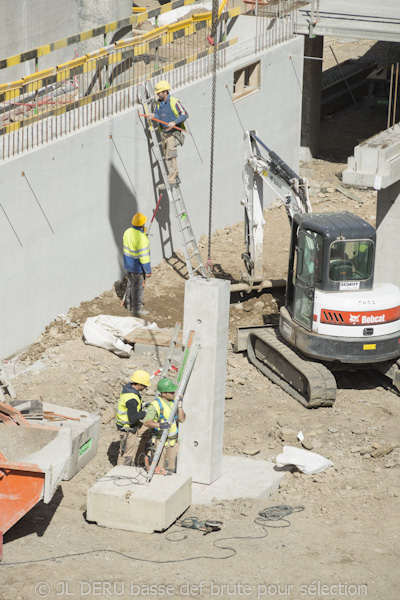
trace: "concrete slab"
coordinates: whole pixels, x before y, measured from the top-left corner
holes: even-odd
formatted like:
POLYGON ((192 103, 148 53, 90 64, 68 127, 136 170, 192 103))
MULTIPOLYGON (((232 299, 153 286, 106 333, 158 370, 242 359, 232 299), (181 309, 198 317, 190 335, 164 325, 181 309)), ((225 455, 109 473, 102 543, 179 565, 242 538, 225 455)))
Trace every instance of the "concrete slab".
POLYGON ((145 484, 146 476, 142 470, 135 467, 117 466, 110 471, 91 488, 87 495, 87 520, 96 522, 99 526, 143 533, 151 533, 167 529, 191 504, 191 477, 174 474, 167 476, 155 475, 147 487, 145 484))
POLYGON ((345 184, 354 185, 364 187, 371 187, 377 190, 385 189, 397 182, 400 178, 400 125, 395 125, 395 127, 381 132, 354 148, 354 156, 348 158, 348 165, 346 170, 342 174, 342 179, 345 184))
POLYGON ((278 489, 280 482, 285 478, 285 472, 273 470, 277 466, 270 462, 241 457, 224 455, 222 458, 222 472, 220 477, 210 485, 195 483, 192 484, 192 504, 210 504, 215 497, 218 500, 231 500, 241 498, 251 498, 256 499, 269 497, 270 494, 278 489))

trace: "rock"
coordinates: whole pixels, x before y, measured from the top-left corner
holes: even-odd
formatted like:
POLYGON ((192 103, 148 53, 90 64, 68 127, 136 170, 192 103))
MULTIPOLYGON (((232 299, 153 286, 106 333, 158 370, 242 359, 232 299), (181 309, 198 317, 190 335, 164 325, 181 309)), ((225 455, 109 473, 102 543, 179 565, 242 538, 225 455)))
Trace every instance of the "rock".
POLYGON ((103 414, 102 419, 102 423, 105 424, 109 423, 109 422, 115 418, 115 409, 111 407, 107 407, 103 414))
POLYGON ((279 417, 276 422, 279 427, 285 427, 287 425, 288 421, 283 417, 279 417))
POLYGON ((93 399, 95 404, 99 407, 98 408, 102 409, 106 407, 106 403, 104 399, 99 396, 95 396, 93 399))
POLYGON ((258 310, 262 310, 264 307, 264 303, 261 301, 257 301, 254 306, 254 308, 258 310))
POLYGON ((250 455, 248 456, 253 456, 259 453, 261 451, 257 448, 247 447, 242 450, 243 454, 250 455))
POLYGON ((304 448, 308 450, 312 450, 314 446, 313 447, 313 443, 309 440, 305 438, 301 443, 304 448))
POLYGON ((389 460, 384 464, 385 468, 392 468, 396 466, 396 464, 393 460, 389 460))
POLYGON ((366 446, 365 446, 360 449, 360 453, 361 455, 370 454, 373 450, 373 448, 371 444, 370 444, 366 446))
POLYGON ((356 426, 351 429, 352 433, 358 435, 362 435, 366 433, 366 426, 361 425, 357 425, 359 426, 356 426))
POLYGON ((395 446, 386 446, 388 447, 377 448, 379 449, 373 451, 371 454, 371 455, 373 458, 377 458, 382 457, 388 454, 393 451, 394 447, 395 446))
POLYGON ((279 432, 279 436, 282 441, 294 444, 298 442, 297 433, 299 433, 295 431, 286 427, 283 427, 279 432))
POLYGON ((328 432, 332 433, 335 434, 333 433, 338 433, 339 430, 337 428, 333 427, 329 427, 328 430, 328 432))
POLYGON ((357 446, 355 446, 351 448, 350 452, 354 454, 360 452, 361 448, 362 447, 357 446))
POLYGON ((226 390, 225 395, 225 399, 231 399, 233 398, 233 394, 232 391, 228 390, 226 390))

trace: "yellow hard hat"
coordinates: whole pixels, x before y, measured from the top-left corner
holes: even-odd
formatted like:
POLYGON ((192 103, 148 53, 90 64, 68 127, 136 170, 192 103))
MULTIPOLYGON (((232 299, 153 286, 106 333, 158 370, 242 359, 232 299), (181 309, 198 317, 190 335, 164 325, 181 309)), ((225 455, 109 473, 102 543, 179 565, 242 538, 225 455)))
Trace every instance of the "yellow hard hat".
POLYGON ((163 91, 168 91, 172 88, 171 87, 168 81, 164 80, 162 80, 158 82, 155 87, 155 93, 157 94, 163 91))
POLYGON ((147 372, 143 370, 137 370, 132 374, 131 378, 131 382, 141 384, 146 386, 150 386, 150 374, 147 372))
POLYGON ((144 225, 147 219, 147 217, 141 213, 137 213, 133 216, 132 221, 132 225, 138 227, 140 227, 144 225))

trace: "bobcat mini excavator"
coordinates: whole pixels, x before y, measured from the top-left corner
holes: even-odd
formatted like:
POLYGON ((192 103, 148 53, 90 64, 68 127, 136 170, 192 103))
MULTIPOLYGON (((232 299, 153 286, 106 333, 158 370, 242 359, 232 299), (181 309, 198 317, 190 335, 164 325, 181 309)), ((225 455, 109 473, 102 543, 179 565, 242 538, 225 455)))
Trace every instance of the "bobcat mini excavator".
MULTIPOLYGON (((332 406, 336 395, 336 381, 331 371, 340 370, 375 369, 389 377, 396 388, 400 391, 400 289, 391 283, 374 283, 374 266, 376 246, 376 231, 368 222, 351 213, 311 213, 307 180, 298 176, 252 132, 246 132, 246 163, 244 172, 245 192, 245 224, 246 252, 243 256, 247 272, 247 280, 254 284, 262 279, 262 181, 266 182, 284 202, 291 227, 291 237, 285 305, 280 308, 279 328, 265 327, 246 328, 247 346, 248 359, 263 373, 306 407, 332 406), (262 157, 260 147, 265 151, 262 157)), ((239 344, 240 329, 236 346, 240 351, 239 344)))

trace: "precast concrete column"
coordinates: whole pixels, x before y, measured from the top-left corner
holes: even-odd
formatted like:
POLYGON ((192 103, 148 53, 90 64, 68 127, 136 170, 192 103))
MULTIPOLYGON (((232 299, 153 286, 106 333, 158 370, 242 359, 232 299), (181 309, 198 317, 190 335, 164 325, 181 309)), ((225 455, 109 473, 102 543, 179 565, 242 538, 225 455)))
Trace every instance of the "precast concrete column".
POLYGON ((225 280, 195 278, 186 282, 185 289, 183 337, 185 341, 190 330, 195 330, 200 342, 200 349, 184 397, 185 423, 180 426, 180 445, 178 459, 178 474, 191 476, 194 482, 210 484, 221 476, 225 393, 230 293, 230 282, 225 280))
POLYGON ((400 287, 400 269, 398 266, 399 244, 400 210, 400 180, 388 187, 378 191, 377 200, 377 213, 376 217, 377 239, 377 245, 375 267, 375 283, 393 283, 400 287))
POLYGON ((302 114, 300 159, 307 162, 317 155, 319 150, 320 130, 321 100, 322 72, 322 60, 314 60, 311 58, 322 59, 323 53, 323 42, 324 38, 320 36, 312 38, 308 36, 304 36, 304 56, 303 81, 302 114))

